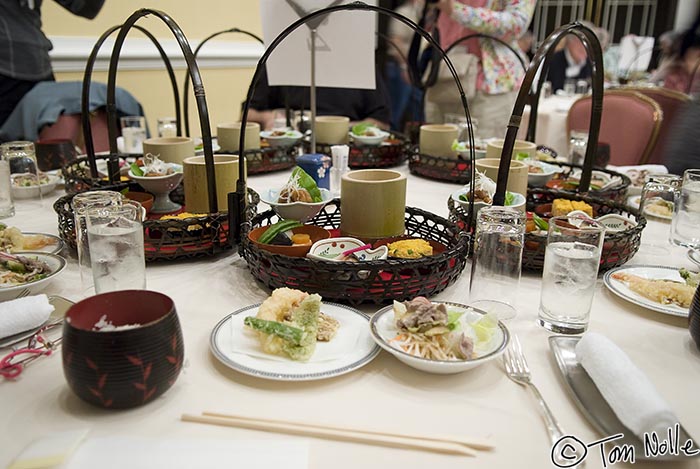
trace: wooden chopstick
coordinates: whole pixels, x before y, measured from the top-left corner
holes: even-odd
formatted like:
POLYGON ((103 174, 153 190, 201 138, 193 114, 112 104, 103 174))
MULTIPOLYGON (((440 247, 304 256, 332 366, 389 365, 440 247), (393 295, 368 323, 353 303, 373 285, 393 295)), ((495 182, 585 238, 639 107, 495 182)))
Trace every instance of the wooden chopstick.
POLYGON ((379 435, 419 440, 437 441, 447 443, 460 445, 479 450, 491 450, 495 448, 490 442, 484 439, 442 435, 424 435, 412 433, 398 433, 345 427, 343 428, 326 425, 305 423, 296 421, 288 421, 272 419, 254 418, 244 416, 204 411, 201 415, 222 418, 253 421, 296 426, 315 429, 347 431, 369 435, 379 435))
POLYGON ((225 426, 251 429, 304 436, 308 436, 376 445, 410 449, 414 449, 447 454, 470 456, 476 456, 475 451, 459 444, 437 441, 376 434, 361 433, 349 430, 297 425, 293 423, 286 423, 230 417, 216 417, 208 415, 198 415, 182 414, 181 419, 185 421, 225 426))

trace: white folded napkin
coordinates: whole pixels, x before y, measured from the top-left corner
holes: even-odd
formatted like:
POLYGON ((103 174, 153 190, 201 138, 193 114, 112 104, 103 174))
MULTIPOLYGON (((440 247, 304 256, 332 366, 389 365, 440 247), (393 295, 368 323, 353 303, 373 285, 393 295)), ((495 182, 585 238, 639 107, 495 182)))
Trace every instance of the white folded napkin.
POLYGON ((622 423, 642 440, 645 432, 656 432, 660 439, 679 421, 668 404, 661 396, 650 381, 618 346, 602 335, 589 332, 584 335, 575 347, 578 360, 594 382, 600 392, 622 423))
POLYGON ((48 297, 44 294, 32 296, 8 301, 0 303, 0 339, 39 327, 47 321, 54 308, 49 302, 48 297))

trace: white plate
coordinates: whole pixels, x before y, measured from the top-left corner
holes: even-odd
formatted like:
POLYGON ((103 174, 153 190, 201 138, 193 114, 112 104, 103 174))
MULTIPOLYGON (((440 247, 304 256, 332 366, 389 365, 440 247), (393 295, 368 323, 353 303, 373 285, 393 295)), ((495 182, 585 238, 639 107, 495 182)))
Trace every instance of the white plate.
MULTIPOLYGON (((632 208, 638 210, 640 205, 641 195, 635 196, 628 197, 627 201, 627 205, 632 208)), ((665 220, 672 220, 672 215, 663 215, 651 212, 646 209, 644 211, 644 215, 654 218, 665 220)))
POLYGON ((51 267, 51 272, 47 277, 33 282, 17 285, 4 287, 0 287, 0 301, 4 301, 16 298, 24 289, 28 289, 31 295, 41 290, 49 284, 58 275, 63 271, 66 265, 66 261, 62 257, 52 254, 37 252, 23 252, 19 255, 26 257, 35 257, 42 261, 46 262, 51 267))
MULTIPOLYGON (((195 155, 200 156, 204 154, 204 152, 203 148, 199 149, 196 148, 200 145, 202 145, 203 141, 202 138, 196 137, 195 139, 194 137, 195 149, 195 155)), ((217 138, 213 136, 212 141, 212 150, 214 153, 218 152, 222 148, 218 145, 217 138)))
POLYGON ((666 266, 636 265, 638 266, 622 266, 611 270, 605 273, 603 280, 606 287, 614 294, 630 302, 648 309, 670 315, 684 317, 688 317, 690 311, 673 304, 666 305, 653 301, 633 291, 622 282, 611 277, 615 272, 623 272, 649 279, 665 279, 683 282, 683 279, 678 272, 678 268, 666 266))
MULTIPOLYGON (((54 239, 55 244, 46 246, 40 249, 32 249, 31 252, 37 252, 53 254, 58 254, 64 248, 64 243, 62 239, 54 235, 49 234, 45 233, 31 232, 22 232, 22 235, 26 236, 39 235, 54 239)), ((21 250, 19 251, 14 251, 13 254, 22 254, 28 251, 21 250)))
MULTIPOLYGON (((393 310, 393 306, 387 306, 376 312, 370 321, 370 331, 377 344, 405 364, 422 371, 438 374, 450 374, 459 373, 476 367, 501 355, 508 344, 510 335, 505 325, 499 320, 499 328, 478 358, 467 360, 432 360, 415 356, 395 347, 389 343, 399 332, 395 325, 393 310)), ((486 313, 478 309, 457 303, 447 302, 440 302, 447 305, 450 310, 461 311, 465 313, 459 320, 467 322, 473 322, 486 313)))
POLYGON ((40 194, 45 196, 53 192, 60 180, 57 176, 47 175, 49 181, 38 186, 20 186, 12 185, 12 197, 15 199, 23 199, 38 198, 40 194))
MULTIPOLYGON (((266 357, 264 353, 256 354, 248 354, 235 352, 233 328, 238 327, 242 329, 245 316, 256 316, 260 304, 252 305, 233 312, 218 323, 213 330, 210 339, 210 346, 213 354, 226 366, 242 373, 261 378, 280 381, 305 381, 325 379, 342 375, 360 368, 368 363, 379 353, 380 349, 374 342, 368 331, 368 316, 358 310, 334 303, 322 302, 321 311, 340 321, 340 327, 334 340, 342 340, 349 335, 356 335, 356 340, 341 356, 325 361, 319 361, 299 362, 276 356, 266 357)), ((321 347, 332 345, 332 341, 328 343, 317 343, 317 354, 321 347)))

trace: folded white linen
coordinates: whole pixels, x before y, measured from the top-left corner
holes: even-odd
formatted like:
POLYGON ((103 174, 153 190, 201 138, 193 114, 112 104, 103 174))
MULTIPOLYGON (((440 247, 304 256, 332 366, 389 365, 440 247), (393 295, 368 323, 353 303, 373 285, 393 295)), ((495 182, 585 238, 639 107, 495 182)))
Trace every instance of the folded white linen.
POLYGON ((648 174, 668 174, 668 169, 664 165, 658 164, 647 164, 643 165, 619 166, 612 165, 608 165, 605 169, 611 170, 622 173, 626 173, 631 170, 643 171, 647 171, 648 174))
POLYGON ((50 314, 54 311, 54 307, 50 304, 47 296, 44 294, 7 301, 0 303, 0 339, 39 327, 49 319, 50 314))
POLYGON ((623 424, 642 440, 645 432, 655 432, 661 438, 679 421, 668 404, 662 397, 648 378, 634 364, 620 348, 607 338, 598 333, 585 333, 576 346, 576 355, 579 362, 590 376, 605 399, 623 424))

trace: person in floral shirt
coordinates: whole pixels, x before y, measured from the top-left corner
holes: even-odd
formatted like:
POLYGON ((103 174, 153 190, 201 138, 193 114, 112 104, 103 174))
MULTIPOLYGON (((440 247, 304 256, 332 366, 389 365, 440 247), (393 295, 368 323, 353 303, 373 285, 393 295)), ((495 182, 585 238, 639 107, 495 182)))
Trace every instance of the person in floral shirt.
MULTIPOLYGON (((476 55, 479 59, 476 88, 476 95, 469 100, 470 114, 478 120, 479 137, 503 137, 519 86, 525 73, 518 58, 504 45, 487 38, 476 38, 462 43, 469 53, 476 55)), ((498 38, 510 44, 516 51, 520 51, 517 41, 526 31, 532 19, 536 0, 440 0, 435 4, 441 13, 437 22, 441 45, 445 49, 460 38, 473 33, 484 33, 498 38)), ((444 114, 451 113, 464 114, 460 102, 431 106, 428 92, 426 111, 429 121, 438 122, 443 120, 444 114)))

